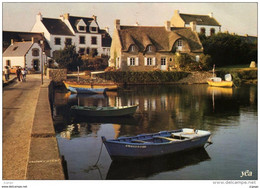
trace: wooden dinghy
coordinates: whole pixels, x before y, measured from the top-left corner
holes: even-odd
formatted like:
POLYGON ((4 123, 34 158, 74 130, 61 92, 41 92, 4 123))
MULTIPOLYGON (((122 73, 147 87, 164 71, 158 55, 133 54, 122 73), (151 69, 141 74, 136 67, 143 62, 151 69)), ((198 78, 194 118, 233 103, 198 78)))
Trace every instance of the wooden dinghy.
POLYGON ((118 89, 118 85, 114 83, 80 83, 67 81, 63 81, 63 82, 67 89, 69 89, 69 87, 76 88, 86 88, 101 89, 114 90, 118 89))
POLYGON ((78 88, 70 87, 69 85, 68 89, 73 93, 82 94, 103 94, 105 93, 107 89, 105 88, 78 88))
POLYGON ((87 106, 79 106, 75 105, 71 107, 71 110, 78 115, 84 116, 101 117, 112 117, 123 116, 132 115, 135 113, 138 106, 138 105, 129 106, 111 107, 105 107, 87 106))
POLYGON ((105 145, 108 152, 112 160, 131 159, 142 158, 155 157, 159 156, 192 149, 196 148, 203 147, 208 140, 211 134, 209 131, 199 130, 194 131, 193 129, 187 128, 177 130, 169 131, 162 131, 157 133, 149 134, 143 134, 131 137, 119 137, 121 138, 107 140, 103 135, 102 140, 105 145))

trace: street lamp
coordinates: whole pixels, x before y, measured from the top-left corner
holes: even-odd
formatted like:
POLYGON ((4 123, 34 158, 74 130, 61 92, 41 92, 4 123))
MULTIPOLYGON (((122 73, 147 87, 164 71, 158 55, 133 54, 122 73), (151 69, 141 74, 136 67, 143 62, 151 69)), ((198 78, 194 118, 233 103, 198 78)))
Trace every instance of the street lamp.
POLYGON ((41 82, 43 86, 43 65, 44 61, 43 63, 44 59, 45 52, 44 47, 44 41, 42 40, 40 40, 41 45, 42 49, 41 63, 41 82))

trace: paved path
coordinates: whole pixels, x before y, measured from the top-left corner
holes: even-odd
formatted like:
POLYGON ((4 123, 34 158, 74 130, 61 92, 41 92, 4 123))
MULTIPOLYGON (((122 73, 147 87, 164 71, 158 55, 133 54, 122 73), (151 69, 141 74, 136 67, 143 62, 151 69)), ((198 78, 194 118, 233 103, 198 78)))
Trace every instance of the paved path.
POLYGON ((41 74, 33 74, 31 75, 27 75, 27 82, 15 82, 3 88, 3 126, 2 145, 3 149, 2 160, 3 167, 2 178, 4 180, 19 180, 26 179, 26 173, 28 161, 32 126, 37 102, 41 84, 41 74))

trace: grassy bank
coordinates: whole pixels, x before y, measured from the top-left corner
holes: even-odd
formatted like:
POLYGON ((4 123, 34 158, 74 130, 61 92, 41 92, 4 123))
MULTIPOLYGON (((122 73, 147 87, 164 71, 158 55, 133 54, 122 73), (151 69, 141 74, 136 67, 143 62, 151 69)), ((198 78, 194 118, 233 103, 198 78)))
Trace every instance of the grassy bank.
POLYGON ((111 80, 111 81, 119 83, 138 84, 157 83, 177 82, 178 81, 183 78, 187 77, 190 73, 186 72, 176 71, 171 71, 167 72, 161 71, 144 71, 140 72, 124 71, 110 71, 112 72, 107 72, 100 74, 97 75, 97 77, 107 80, 111 80))
POLYGON ((224 78, 225 74, 231 74, 234 82, 236 85, 240 85, 242 83, 252 83, 256 84, 257 82, 257 68, 253 68, 233 67, 223 67, 225 68, 220 68, 216 70, 217 77, 218 76, 224 78))

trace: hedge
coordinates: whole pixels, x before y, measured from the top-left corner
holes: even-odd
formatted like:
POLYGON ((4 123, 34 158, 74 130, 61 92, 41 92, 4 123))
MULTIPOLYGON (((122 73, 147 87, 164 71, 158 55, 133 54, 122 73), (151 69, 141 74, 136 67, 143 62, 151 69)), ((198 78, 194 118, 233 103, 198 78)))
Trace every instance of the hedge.
POLYGON ((127 71, 109 71, 104 73, 96 75, 98 77, 106 80, 110 80, 114 82, 121 83, 133 83, 137 84, 148 83, 158 83, 171 82, 175 82, 183 78, 189 76, 187 75, 191 73, 179 71, 171 71, 167 72, 161 71, 143 71, 139 72, 127 71))

